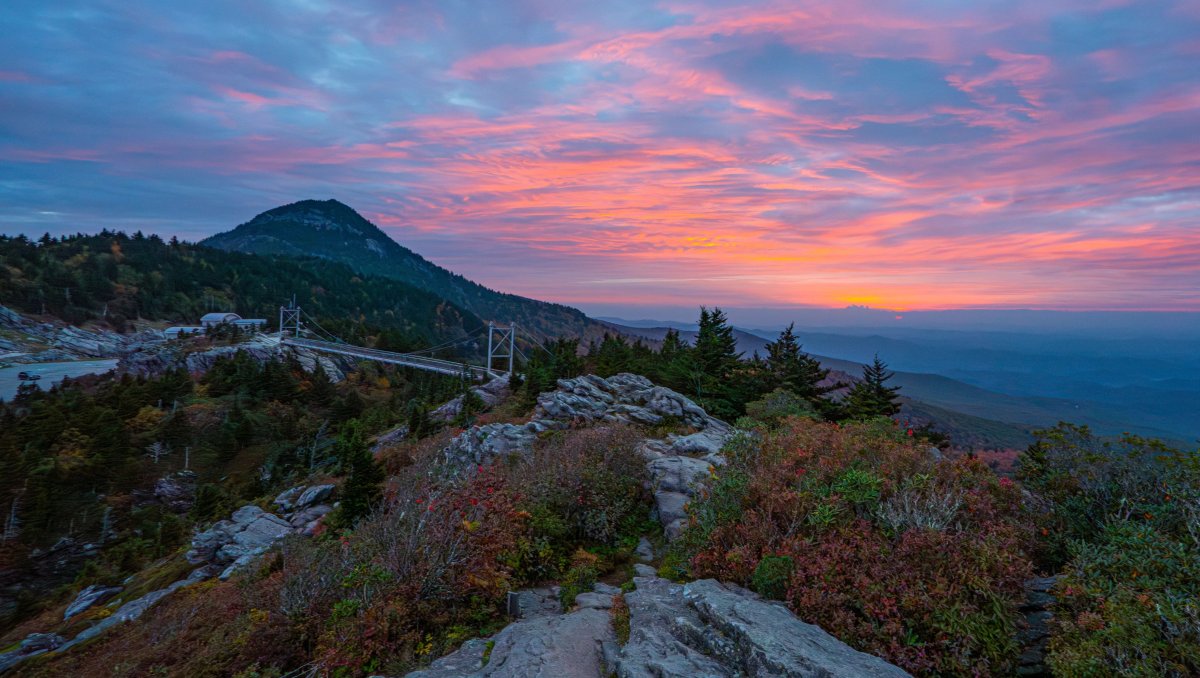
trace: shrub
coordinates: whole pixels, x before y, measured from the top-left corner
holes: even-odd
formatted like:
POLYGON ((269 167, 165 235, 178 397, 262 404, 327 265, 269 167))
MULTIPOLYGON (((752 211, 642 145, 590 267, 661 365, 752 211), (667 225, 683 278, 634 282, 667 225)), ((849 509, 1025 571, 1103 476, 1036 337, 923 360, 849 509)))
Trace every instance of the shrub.
POLYGON ((627 426, 565 432, 542 441, 528 460, 511 469, 513 492, 520 496, 519 508, 529 514, 530 534, 507 557, 515 569, 519 580, 531 583, 557 576, 579 547, 610 549, 622 548, 644 532, 649 515, 650 499, 642 483, 644 463, 636 448, 641 437, 627 426))
POLYGON ((751 588, 756 592, 770 599, 785 600, 790 579, 795 568, 795 564, 791 556, 766 556, 761 559, 755 569, 751 579, 751 588))
POLYGON ((1057 588, 1056 620, 1047 663, 1061 675, 1191 676, 1200 672, 1200 550, 1140 521, 1111 522, 1095 542, 1077 541, 1071 545, 1071 557, 1057 588))
POLYGON ((512 576, 500 555, 512 549, 525 529, 525 516, 517 511, 504 478, 493 468, 483 468, 471 477, 454 482, 419 482, 394 496, 386 510, 361 521, 355 531, 335 540, 287 540, 284 545, 280 609, 316 641, 314 658, 329 669, 354 673, 375 671, 387 666, 399 670, 447 651, 464 637, 484 631, 499 622, 504 593, 512 587, 512 576))
POLYGON ((788 417, 798 416, 816 420, 821 418, 809 400, 785 389, 778 389, 767 394, 761 399, 746 404, 746 412, 748 416, 755 420, 763 422, 773 426, 778 425, 780 421, 788 417))
POLYGON ((1048 658, 1052 670, 1063 675, 1183 676, 1200 674, 1200 550, 1196 520, 1200 494, 1200 458, 1154 441, 1130 436, 1114 441, 1097 438, 1085 427, 1063 425, 1038 433, 1038 439, 1019 460, 1019 474, 1039 505, 1042 539, 1039 555, 1047 566, 1062 569, 1048 658))
POLYGON ((597 558, 591 554, 581 551, 576 554, 575 562, 563 577, 560 583, 559 600, 563 610, 569 610, 574 604, 575 598, 581 593, 587 592, 592 590, 598 578, 597 558))
POLYGON ((996 478, 978 459, 936 460, 888 420, 872 420, 842 427, 793 417, 745 442, 729 465, 716 471, 709 491, 690 506, 690 525, 674 547, 675 562, 693 577, 713 577, 748 586, 766 597, 785 600, 792 610, 860 650, 876 654, 912 672, 945 675, 1001 674, 1013 668, 1019 650, 1014 639, 1024 581, 1033 570, 1026 554, 1033 542, 1016 485, 996 478))

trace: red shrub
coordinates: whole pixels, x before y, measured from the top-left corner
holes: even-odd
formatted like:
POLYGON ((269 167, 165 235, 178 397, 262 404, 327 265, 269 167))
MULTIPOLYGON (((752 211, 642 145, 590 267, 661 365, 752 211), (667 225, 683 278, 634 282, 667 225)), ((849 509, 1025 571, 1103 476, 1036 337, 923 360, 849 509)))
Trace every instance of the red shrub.
POLYGON ((721 470, 708 498, 693 507, 693 523, 684 539, 692 576, 717 578, 782 592, 787 568, 793 568, 786 582, 786 600, 797 614, 860 649, 877 654, 913 672, 944 674, 992 674, 1009 669, 1016 657, 1015 633, 1016 607, 1023 595, 1022 582, 1032 571, 1026 552, 1032 538, 1022 519, 1021 492, 1012 481, 997 479, 982 461, 971 459, 937 461, 903 433, 877 422, 842 427, 793 419, 721 470))

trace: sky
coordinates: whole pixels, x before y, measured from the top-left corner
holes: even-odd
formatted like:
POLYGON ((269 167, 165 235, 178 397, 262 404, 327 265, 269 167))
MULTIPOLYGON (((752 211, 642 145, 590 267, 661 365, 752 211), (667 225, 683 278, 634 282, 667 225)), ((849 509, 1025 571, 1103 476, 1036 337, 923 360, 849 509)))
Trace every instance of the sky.
POLYGON ((229 229, 272 207, 306 198, 341 199, 419 254, 496 289, 593 308, 710 304, 781 307, 866 305, 901 310, 976 308, 1200 311, 1200 2, 1094 0, 750 2, 513 0, 487 1, 6 0, 0 23, 0 232, 32 235, 138 229, 192 240, 229 229))

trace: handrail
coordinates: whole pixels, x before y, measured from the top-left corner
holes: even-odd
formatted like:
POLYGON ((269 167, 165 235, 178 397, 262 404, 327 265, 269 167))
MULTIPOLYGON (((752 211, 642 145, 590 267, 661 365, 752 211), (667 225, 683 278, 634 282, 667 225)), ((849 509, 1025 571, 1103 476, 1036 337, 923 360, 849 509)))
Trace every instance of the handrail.
POLYGON ((476 378, 487 378, 496 374, 484 367, 458 362, 355 346, 350 344, 343 344, 292 337, 282 337, 281 343, 326 352, 409 366, 447 374, 460 374, 466 369, 476 378))

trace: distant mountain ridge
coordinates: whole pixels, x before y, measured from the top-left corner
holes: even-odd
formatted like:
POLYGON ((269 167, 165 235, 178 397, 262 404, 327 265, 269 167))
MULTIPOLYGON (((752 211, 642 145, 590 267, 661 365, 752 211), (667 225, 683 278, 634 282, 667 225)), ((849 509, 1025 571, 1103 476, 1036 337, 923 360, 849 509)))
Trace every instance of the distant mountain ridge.
POLYGON ((305 200, 269 210, 227 232, 218 234, 201 241, 201 245, 231 251, 255 254, 321 258, 342 262, 361 273, 392 278, 436 294, 484 319, 501 323, 516 322, 522 330, 530 332, 540 339, 565 335, 594 338, 603 334, 605 327, 578 310, 567 306, 494 291, 437 265, 396 242, 349 206, 332 200, 305 200))

